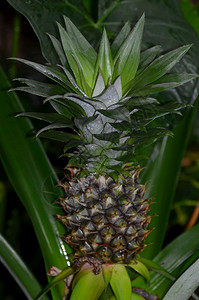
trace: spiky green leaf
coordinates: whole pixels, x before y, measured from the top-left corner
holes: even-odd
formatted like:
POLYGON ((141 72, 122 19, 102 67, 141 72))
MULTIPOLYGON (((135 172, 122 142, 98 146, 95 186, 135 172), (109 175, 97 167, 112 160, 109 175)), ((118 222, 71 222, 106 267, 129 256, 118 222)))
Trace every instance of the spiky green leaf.
POLYGON ((163 300, 177 299, 186 300, 190 298, 194 291, 198 288, 199 268, 199 259, 198 259, 180 276, 168 291, 164 297, 163 300))
POLYGON ((112 271, 112 275, 111 277, 110 284, 115 295, 117 300, 131 300, 131 282, 128 274, 124 265, 119 264, 115 264, 112 271))
POLYGON ((140 54, 140 49, 144 24, 144 14, 137 23, 127 38, 119 49, 114 59, 114 63, 116 63, 119 58, 120 69, 121 73, 121 77, 123 89, 123 92, 125 92, 129 89, 127 84, 134 78, 139 64, 140 54))
POLYGON ((60 131, 52 130, 48 130, 50 131, 43 132, 40 134, 40 138, 41 137, 54 140, 66 143, 67 142, 71 140, 72 139, 78 140, 80 139, 77 135, 69 133, 67 133, 60 131))
POLYGON ((58 84, 60 85, 68 91, 68 89, 73 91, 74 89, 74 88, 68 80, 66 76, 64 76, 64 74, 54 68, 50 67, 51 66, 46 66, 33 62, 24 59, 16 58, 11 58, 17 61, 21 62, 33 68, 47 77, 54 81, 58 84))
POLYGON ((62 281, 69 276, 73 274, 78 271, 70 267, 68 267, 62 271, 56 276, 51 280, 51 281, 42 291, 37 297, 36 300, 38 300, 42 299, 43 296, 50 290, 60 282, 62 281))
POLYGON ((174 66, 174 65, 178 63, 181 58, 185 55, 192 45, 186 45, 171 51, 159 57, 155 60, 147 67, 135 78, 131 81, 129 85, 130 91, 129 93, 137 89, 139 89, 157 80, 171 70, 174 66))
POLYGON ((63 115, 56 113, 46 113, 28 112, 24 112, 26 113, 21 113, 16 116, 19 117, 28 117, 37 119, 50 123, 54 123, 59 121, 60 122, 66 122, 69 126, 73 126, 71 125, 74 124, 71 120, 67 118, 63 115))
POLYGON ((145 278, 148 284, 150 281, 150 275, 148 270, 146 266, 141 261, 137 260, 135 262, 131 262, 128 266, 134 270, 145 278))
MULTIPOLYGON (((157 46, 152 47, 142 52, 141 51, 140 58, 139 69, 144 67, 150 64, 157 56, 159 52, 161 47, 157 45, 157 46)), ((139 70, 138 71, 139 73, 139 70)))
POLYGON ((138 90, 134 90, 132 93, 133 96, 146 96, 164 91, 165 90, 175 88, 188 82, 198 77, 198 75, 194 74, 171 74, 169 75, 165 75, 163 76, 158 80, 154 83, 150 85, 148 85, 138 90))
POLYGON ((73 42, 75 46, 90 62, 94 69, 95 66, 97 55, 96 51, 94 49, 91 45, 87 40, 77 28, 71 21, 70 19, 65 16, 64 15, 64 19, 67 32, 73 42))
POLYGON ((111 50, 114 57, 115 56, 121 46, 129 34, 131 30, 130 23, 128 22, 126 22, 124 26, 123 26, 121 30, 115 38, 111 46, 111 50))
POLYGON ((113 61, 110 47, 107 35, 106 30, 104 29, 101 41, 96 63, 95 70, 94 83, 96 78, 99 71, 102 75, 104 80, 105 85, 107 85, 110 78, 111 78, 113 70, 113 61))
POLYGON ((79 49, 64 28, 59 24, 58 25, 63 48, 68 61, 73 72, 75 76, 77 82, 80 87, 83 88, 82 83, 80 77, 80 72, 82 72, 83 77, 90 88, 91 88, 93 80, 94 72, 94 67, 88 58, 81 52, 81 48, 79 49))
POLYGON ((44 97, 48 97, 57 94, 64 94, 66 91, 66 89, 57 84, 51 84, 37 81, 23 78, 18 78, 14 80, 16 80, 23 84, 24 84, 28 85, 26 86, 17 87, 10 90, 13 91, 21 91, 25 92, 39 96, 44 97))

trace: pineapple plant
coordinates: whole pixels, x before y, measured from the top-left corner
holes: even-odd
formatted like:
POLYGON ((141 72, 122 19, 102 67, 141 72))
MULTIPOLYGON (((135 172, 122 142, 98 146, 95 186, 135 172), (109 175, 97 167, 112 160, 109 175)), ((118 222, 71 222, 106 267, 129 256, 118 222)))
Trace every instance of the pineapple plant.
POLYGON ((119 299, 128 300, 138 297, 131 291, 131 282, 126 267, 129 267, 149 280, 148 271, 138 254, 146 247, 145 239, 150 232, 148 225, 150 221, 149 208, 150 200, 144 197, 146 187, 139 183, 139 175, 140 171, 139 162, 142 158, 143 147, 166 135, 172 134, 168 129, 158 125, 158 119, 170 113, 178 113, 185 106, 177 102, 159 103, 154 95, 167 89, 174 88, 196 78, 196 74, 167 74, 186 53, 192 45, 186 45, 159 56, 160 46, 154 46, 141 52, 141 44, 144 25, 144 14, 132 29, 127 22, 110 45, 105 28, 97 52, 68 18, 64 17, 65 26, 58 25, 60 40, 50 35, 49 36, 59 59, 57 66, 45 66, 22 59, 16 59, 35 69, 55 82, 50 84, 27 79, 17 79, 26 86, 21 86, 14 89, 31 93, 45 98, 44 103, 49 102, 55 111, 54 113, 23 113, 19 115, 39 119, 50 123, 37 133, 38 136, 64 142, 64 156, 68 157, 65 180, 59 184, 63 189, 64 195, 57 201, 63 208, 63 215, 56 215, 66 228, 67 234, 61 238, 74 250, 71 256, 71 266, 61 273, 53 267, 49 270, 49 275, 57 275, 51 285, 66 277, 66 293, 71 295, 70 299, 119 299))

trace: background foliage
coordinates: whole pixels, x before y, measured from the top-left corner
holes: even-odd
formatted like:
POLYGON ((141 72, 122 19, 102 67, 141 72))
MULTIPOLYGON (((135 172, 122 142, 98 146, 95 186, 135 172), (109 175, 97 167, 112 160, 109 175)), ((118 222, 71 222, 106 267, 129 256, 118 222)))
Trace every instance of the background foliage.
MULTIPOLYGON (((58 37, 56 22, 63 23, 63 15, 68 16, 80 29, 96 48, 104 26, 106 26, 110 39, 116 34, 127 19, 134 24, 145 10, 146 16, 146 22, 142 47, 144 49, 157 44, 161 45, 164 52, 185 44, 194 44, 189 53, 177 67, 175 71, 191 73, 199 73, 198 50, 199 42, 197 27, 199 21, 197 6, 189 1, 146 0, 116 1, 82 1, 78 0, 70 1, 59 0, 57 1, 10 0, 1 7, 1 14, 5 24, 1 23, 1 62, 7 75, 11 78, 18 76, 40 79, 39 75, 28 69, 5 60, 8 56, 17 56, 43 63, 35 33, 39 40, 43 55, 49 63, 56 64, 57 58, 52 50, 52 46, 46 32, 58 37), (7 52, 3 40, 5 29, 13 42, 8 41, 7 52), (13 22, 13 28, 6 24, 5 12, 10 16, 9 23, 13 22), (30 25, 23 16, 29 21, 30 25)), ((62 159, 57 159, 62 150, 60 145, 44 141, 42 146, 37 140, 30 137, 30 133, 34 130, 29 121, 16 119, 13 115, 24 110, 15 94, 7 92, 9 85, 5 76, 1 70, 1 117, 0 121, 1 155, 2 161, 0 179, 0 229, 2 234, 23 258, 42 285, 46 283, 45 271, 41 250, 42 250, 46 268, 51 264, 64 268, 66 263, 61 242, 57 235, 62 233, 62 227, 52 217, 58 210, 53 201, 59 195, 54 186, 57 179, 54 170, 59 175, 66 161, 62 159), (43 146, 51 161, 53 169, 44 153, 43 146), (12 121, 8 120, 8 116, 12 116, 12 121), (19 197, 23 205, 20 205, 19 197)), ((156 213, 158 217, 153 218, 151 226, 156 228, 150 236, 148 242, 153 244, 143 253, 145 257, 152 258, 158 253, 155 261, 163 263, 177 277, 196 260, 199 254, 195 236, 196 228, 192 230, 186 237, 184 236, 168 249, 159 252, 163 245, 167 244, 186 229, 191 218, 194 207, 197 208, 198 199, 199 177, 198 138, 199 134, 197 104, 195 102, 195 108, 190 108, 176 127, 177 121, 175 117, 170 120, 175 133, 175 139, 165 138, 162 143, 154 147, 148 164, 142 174, 142 180, 149 182, 148 195, 155 197, 155 202, 152 208, 152 213, 156 213), (180 251, 185 240, 190 242, 183 247, 184 253, 180 252, 178 260, 174 250, 177 246, 180 251), (183 159, 184 152, 189 140, 188 149, 183 159), (168 252, 176 263, 171 264, 172 259, 168 257, 168 252), (180 182, 176 185, 180 174, 180 182), (195 125, 192 130, 192 121, 195 125)), ((198 94, 198 81, 160 95, 162 101, 170 100, 174 98, 181 102, 193 104, 198 94)), ((24 298, 17 286, 11 295, 10 286, 15 286, 11 278, 5 273, 8 279, 0 282, 1 298, 6 299, 24 298)), ((40 111, 49 110, 48 106, 43 106, 36 98, 20 94, 20 98, 26 110, 36 110, 40 111)), ((171 283, 153 274, 151 292, 157 291, 161 296, 165 294, 171 283)), ((62 290, 62 286, 52 292, 55 297, 62 290)), ((35 121, 34 125, 36 129, 40 126, 35 121)))

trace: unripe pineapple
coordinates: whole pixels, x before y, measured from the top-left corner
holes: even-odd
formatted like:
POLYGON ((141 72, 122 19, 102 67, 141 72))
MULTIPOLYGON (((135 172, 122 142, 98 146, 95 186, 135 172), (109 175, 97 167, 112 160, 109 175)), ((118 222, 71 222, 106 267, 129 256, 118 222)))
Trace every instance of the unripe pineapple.
POLYGON ((143 249, 144 245, 144 239, 148 233, 147 226, 150 220, 146 215, 149 204, 147 199, 144 199, 144 186, 138 183, 138 171, 134 170, 127 175, 118 175, 117 183, 112 177, 102 174, 98 176, 93 174, 85 175, 81 178, 77 177, 69 182, 63 185, 66 193, 66 197, 59 200, 67 214, 66 216, 57 216, 66 226, 69 233, 64 239, 76 252, 76 257, 89 256, 95 257, 103 263, 108 262, 113 262, 128 263, 137 253, 143 249))
POLYGON ((145 186, 139 184, 139 156, 143 146, 155 141, 170 132, 164 128, 155 126, 153 121, 169 113, 177 112, 183 106, 176 102, 160 104, 154 97, 155 94, 169 88, 173 88, 194 79, 197 75, 189 74, 173 74, 165 75, 187 52, 191 46, 183 46, 166 54, 159 56, 160 46, 155 46, 140 53, 144 19, 143 15, 133 29, 126 23, 110 46, 107 35, 104 29, 98 53, 93 48, 69 19, 64 17, 65 28, 58 24, 60 40, 49 36, 60 60, 57 66, 44 66, 18 58, 18 60, 34 68, 53 80, 54 84, 39 83, 35 81, 24 79, 18 79, 27 86, 16 88, 44 97, 52 105, 56 112, 47 114, 37 113, 26 113, 22 115, 40 119, 51 123, 37 133, 42 137, 54 139, 65 143, 64 152, 69 158, 67 169, 70 174, 61 185, 64 189, 65 196, 59 200, 64 211, 63 215, 56 216, 67 227, 67 235, 63 238, 74 250, 75 261, 90 261, 94 258, 101 264, 132 264, 132 259, 136 260, 136 256, 145 246, 144 240, 149 232, 147 227, 151 217, 147 215, 149 208, 149 201, 144 198, 145 186), (72 148, 76 149, 72 152, 68 152, 72 148))

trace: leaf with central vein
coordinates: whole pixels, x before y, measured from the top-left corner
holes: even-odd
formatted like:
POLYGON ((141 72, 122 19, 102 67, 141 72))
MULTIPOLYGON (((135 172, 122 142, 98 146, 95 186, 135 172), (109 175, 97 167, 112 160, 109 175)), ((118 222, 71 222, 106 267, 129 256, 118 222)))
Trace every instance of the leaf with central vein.
POLYGON ((67 133, 60 131, 53 130, 49 130, 49 131, 41 133, 40 136, 41 137, 54 140, 62 142, 67 142, 71 140, 71 139, 80 140, 80 137, 79 139, 78 135, 73 134, 69 133, 67 133))
POLYGON ((176 299, 185 300, 190 299, 190 298, 193 293, 198 287, 199 279, 198 281, 199 275, 199 258, 197 261, 182 274, 180 278, 177 279, 177 280, 172 286, 164 297, 163 300, 167 300, 176 299))
POLYGON ((130 84, 131 88, 130 93, 136 89, 139 89, 157 80, 173 68, 175 64, 179 62, 179 61, 186 53, 189 49, 190 49, 191 45, 186 45, 181 47, 163 55, 158 58, 153 62, 142 72, 136 77, 132 80, 130 84))
POLYGON ((126 22, 125 24, 119 33, 116 37, 111 46, 112 55, 114 56, 117 52, 122 44, 129 34, 131 29, 129 22, 126 22))
POLYGON ((68 34, 76 47, 80 52, 84 54, 84 55, 90 62, 94 69, 94 67, 96 62, 97 54, 93 47, 90 44, 81 33, 77 28, 70 20, 69 18, 65 17, 64 18, 64 19, 66 27, 68 34))
POLYGON ((85 80, 91 88, 93 79, 94 73, 94 67, 90 61, 91 60, 88 60, 86 56, 79 51, 82 49, 77 48, 75 44, 69 35, 63 27, 59 24, 58 25, 63 48, 68 61, 73 72, 75 76, 77 82, 81 87, 81 82, 79 82, 79 67, 82 70, 85 80))
POLYGON ((119 57, 121 72, 121 77, 123 89, 124 94, 127 90, 128 90, 127 85, 134 77, 136 73, 139 64, 140 54, 140 47, 142 38, 142 34, 144 25, 144 14, 137 23, 117 53, 114 59, 114 63, 115 65, 119 57))
POLYGON ((115 264, 112 271, 112 275, 111 277, 110 284, 112 288, 117 300, 130 300, 131 298, 131 282, 127 272, 125 266, 120 264, 115 264))
POLYGON ((18 78, 14 80, 16 80, 23 84, 24 84, 28 85, 26 86, 17 87, 10 90, 13 91, 21 91, 33 94, 39 96, 48 98, 47 97, 57 94, 62 94, 66 93, 66 89, 65 89, 59 85, 51 84, 37 81, 28 79, 20 78, 18 78))
POLYGON ((198 75, 192 74, 169 74, 171 75, 166 75, 161 78, 161 80, 155 82, 154 84, 146 86, 145 87, 138 90, 134 90, 131 95, 136 96, 146 96, 164 91, 165 90, 174 88, 184 84, 198 77, 198 75))
POLYGON ((139 69, 147 65, 153 61, 155 59, 159 52, 161 47, 157 45, 158 46, 155 46, 146 50, 141 53, 140 58, 139 69))
POLYGON ((64 76, 64 74, 55 69, 48 66, 44 66, 40 64, 23 59, 17 58, 13 58, 13 59, 23 63, 33 68, 44 75, 57 83, 67 90, 68 90, 68 86, 73 92, 74 88, 68 80, 66 76, 64 76))
POLYGON ((19 117, 26 117, 38 119, 49 123, 60 122, 60 123, 63 122, 67 123, 70 127, 74 126, 74 123, 69 119, 64 116, 61 115, 56 113, 46 113, 28 112, 24 112, 26 113, 21 113, 16 116, 19 117))
POLYGON ((100 46, 98 54, 97 61, 95 68, 95 72, 94 81, 95 83, 95 79, 99 70, 101 71, 104 81, 105 85, 107 85, 109 78, 111 78, 113 70, 113 61, 110 47, 106 31, 104 28, 103 36, 102 37, 100 46))

